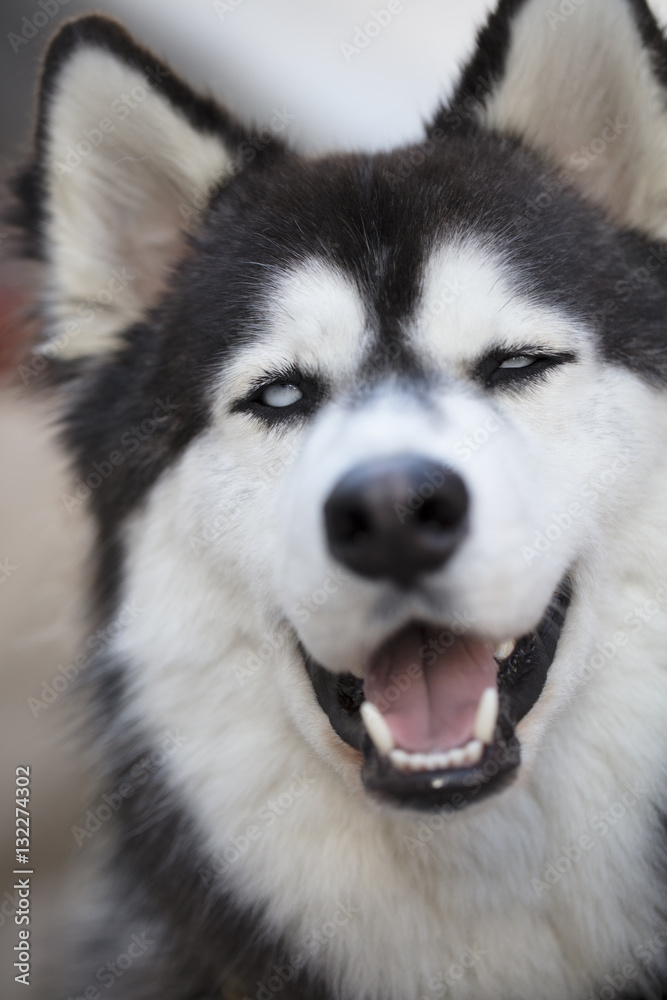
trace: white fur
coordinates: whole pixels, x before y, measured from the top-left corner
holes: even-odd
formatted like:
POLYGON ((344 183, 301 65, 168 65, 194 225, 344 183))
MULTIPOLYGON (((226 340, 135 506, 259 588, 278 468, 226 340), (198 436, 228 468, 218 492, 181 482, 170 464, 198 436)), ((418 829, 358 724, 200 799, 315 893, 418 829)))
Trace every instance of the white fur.
POLYGON ((118 335, 156 301, 165 284, 169 268, 183 250, 183 237, 206 203, 208 191, 233 169, 233 159, 219 138, 196 130, 158 91, 149 79, 101 49, 84 48, 73 56, 62 71, 51 99, 46 183, 51 205, 48 220, 50 348, 63 358, 99 354, 113 347, 118 335), (113 130, 103 131, 102 122, 110 123, 113 130))
POLYGON ((647 50, 642 44, 627 0, 579 0, 565 17, 558 12, 566 6, 547 0, 532 0, 522 8, 511 26, 511 42, 502 82, 494 91, 482 114, 485 124, 518 134, 547 154, 561 167, 561 178, 566 186, 574 185, 603 206, 621 223, 642 228, 656 238, 667 236, 667 181, 664 166, 667 155, 667 119, 663 90, 656 79, 647 50), (623 126, 615 136, 608 120, 623 126))
MULTIPOLYGON (((377 333, 359 292, 335 269, 309 262, 272 281, 261 328, 217 380, 212 424, 162 477, 125 527, 127 559, 122 598, 142 609, 112 648, 128 665, 129 699, 118 727, 137 725, 157 735, 172 727, 190 737, 164 767, 213 854, 228 861, 223 880, 239 900, 261 910, 267 932, 286 935, 291 953, 325 970, 340 1000, 403 1000, 442 995, 433 981, 455 967, 462 971, 451 991, 461 1000, 560 1000, 582 996, 627 962, 642 970, 636 947, 652 939, 660 925, 661 888, 650 866, 659 839, 655 802, 664 802, 667 754, 667 625, 664 610, 642 619, 634 612, 667 583, 667 416, 663 393, 596 356, 592 335, 580 321, 523 296, 509 284, 507 265, 493 247, 459 239, 437 249, 426 267, 423 294, 405 334, 435 381, 419 398, 390 376, 351 408, 377 333), (450 625, 457 612, 472 617, 474 635, 500 640, 536 626, 565 571, 572 572, 574 597, 544 692, 517 728, 524 758, 515 785, 461 813, 432 819, 374 804, 360 784, 360 756, 337 737, 317 703, 297 647, 297 638, 331 670, 360 670, 367 652, 415 615, 450 625), (412 597, 395 595, 387 585, 343 576, 326 551, 321 506, 339 478, 359 460, 409 449, 452 466, 466 479, 472 502, 469 534, 452 560, 412 597), (326 377, 333 393, 311 424, 269 429, 232 406, 258 378, 295 362, 326 377), (578 359, 522 393, 484 392, 470 377, 476 360, 500 344, 576 351, 578 359), (534 542, 574 506, 580 510, 541 553, 534 542), (305 942, 331 922, 335 933, 316 950, 305 942), (592 844, 568 868, 566 853, 586 835, 592 844), (470 448, 465 439, 493 425, 482 446, 470 448), (561 878, 549 886, 544 873, 561 865, 561 878)), ((630 129, 589 167, 580 181, 618 217, 660 234, 665 230, 664 124, 647 58, 621 0, 586 0, 552 33, 546 0, 531 0, 515 20, 506 76, 485 109, 486 123, 517 132, 564 163, 580 143, 591 142, 605 116, 629 115, 630 129)), ((165 236, 158 204, 176 211, 184 193, 230 168, 227 153, 212 138, 198 136, 153 93, 103 157, 93 156, 60 182, 52 179, 53 316, 60 325, 118 261, 149 262, 129 296, 72 346, 73 353, 99 350, 154 297, 165 260, 150 249, 165 236), (131 234, 114 223, 147 205, 131 234), (134 162, 138 142, 149 167, 134 162)), ((61 82, 50 138, 52 159, 134 76, 101 54, 80 53, 61 82)), ((179 229, 166 221, 166 242, 170 253, 179 229)))
POLYGON ((288 271, 280 270, 269 281, 272 286, 267 306, 255 333, 256 339, 225 364, 220 374, 221 390, 218 400, 223 406, 222 414, 229 398, 242 398, 247 395, 256 379, 293 365, 298 365, 305 375, 318 375, 323 368, 334 381, 333 389, 356 371, 365 353, 370 349, 371 339, 362 299, 350 280, 341 273, 314 260, 288 271))
MULTIPOLYGON (((145 610, 120 638, 117 651, 135 665, 127 714, 158 732, 176 726, 191 738, 169 763, 172 778, 218 857, 234 857, 223 877, 243 902, 262 905, 267 927, 287 932, 292 954, 309 954, 308 937, 351 903, 353 913, 312 960, 323 963, 339 996, 391 1000, 438 995, 428 983, 461 961, 466 948, 484 952, 455 987, 462 1000, 543 1000, 584 994, 589 984, 633 959, 632 947, 650 939, 658 927, 659 892, 647 864, 657 833, 653 802, 665 779, 666 619, 660 614, 636 631, 624 620, 635 605, 655 595, 663 575, 667 518, 664 511, 666 422, 663 398, 629 374, 595 360, 588 338, 566 318, 517 299, 495 330, 489 322, 505 292, 492 260, 470 249, 465 259, 485 306, 451 303, 438 328, 415 317, 412 339, 445 381, 431 399, 443 420, 391 387, 354 412, 334 403, 320 414, 312 429, 271 432, 254 425, 251 416, 227 413, 243 369, 251 379, 262 352, 250 346, 220 396, 216 423, 156 486, 145 510, 135 516, 126 537, 131 557, 124 596, 145 610), (380 807, 369 801, 359 782, 359 756, 339 740, 320 709, 284 618, 301 587, 331 571, 312 510, 346 466, 364 456, 419 444, 431 456, 453 462, 452 444, 492 412, 501 414, 504 426, 461 468, 481 516, 473 520, 470 540, 433 590, 439 600, 459 587, 478 616, 475 632, 498 635, 522 625, 527 601, 534 625, 565 567, 574 564, 575 597, 544 694, 519 727, 524 759, 516 786, 449 819, 435 833, 420 816, 380 807), (546 346, 574 336, 582 361, 522 398, 487 401, 463 379, 464 364, 504 335, 533 342, 538 329, 546 346), (511 559, 522 542, 575 499, 585 508, 580 521, 532 563, 511 559), (583 834, 594 844, 556 885, 540 889, 548 865, 555 865, 583 834), (583 488, 626 450, 632 454, 624 474, 586 503, 583 488), (622 630, 628 641, 601 669, 587 667, 597 642, 607 642, 622 630), (270 824, 266 804, 282 795, 292 803, 270 824), (625 813, 604 832, 598 815, 611 809, 625 813), (260 840, 234 853, 252 826, 261 829, 260 840), (311 784, 297 797, 289 791, 297 774, 311 784), (497 563, 510 566, 502 583, 495 578, 497 563), (297 560, 299 581, 294 592, 291 560, 297 560)), ((337 669, 333 636, 353 656, 415 612, 415 605, 389 607, 380 625, 374 616, 382 586, 346 580, 296 632, 309 645, 319 634, 337 669)), ((337 301, 335 315, 359 316, 360 301, 335 274, 325 276, 320 268, 293 275, 276 299, 311 306, 307 283, 337 301)), ((337 347, 322 334, 330 377, 351 385, 349 344, 337 347)), ((445 250, 434 259, 421 308, 455 266, 445 250)), ((271 364, 280 343, 287 363, 300 337, 298 311, 291 330, 272 334, 271 364)))

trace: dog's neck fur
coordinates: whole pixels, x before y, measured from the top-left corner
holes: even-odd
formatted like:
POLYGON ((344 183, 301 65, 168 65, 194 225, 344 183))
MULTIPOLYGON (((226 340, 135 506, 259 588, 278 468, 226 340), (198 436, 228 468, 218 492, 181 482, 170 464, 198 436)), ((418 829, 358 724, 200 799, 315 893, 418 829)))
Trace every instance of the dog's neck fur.
MULTIPOLYGON (((307 681, 296 685, 290 672, 295 652, 286 639, 247 674, 251 645, 242 631, 221 624, 215 608, 202 608, 199 595, 216 585, 204 560, 178 540, 179 467, 157 489, 129 532, 125 599, 142 611, 119 639, 116 652, 129 660, 128 713, 117 722, 121 734, 130 722, 158 735, 164 729, 183 732, 188 739, 168 763, 169 778, 192 814, 200 817, 197 835, 207 855, 203 868, 223 872, 213 880, 212 897, 222 885, 236 902, 263 900, 263 923, 271 937, 285 934, 291 954, 339 908, 350 915, 313 961, 349 996, 405 998, 472 952, 480 957, 456 988, 461 1000, 582 995, 588 982, 630 962, 645 971, 632 948, 650 941, 664 921, 665 878, 650 870, 661 828, 653 803, 660 790, 645 779, 642 747, 650 747, 651 757, 667 760, 667 740, 661 703, 645 693, 660 690, 667 662, 665 616, 652 616, 638 628, 623 619, 653 596, 645 590, 649 565, 656 594, 664 582, 655 549, 655 524, 665 520, 660 489, 648 502, 642 522, 652 526, 645 538, 618 535, 613 544, 629 554, 623 569, 600 565, 571 610, 560 663, 574 657, 584 668, 596 654, 596 641, 612 652, 601 667, 589 667, 557 722, 543 733, 540 750, 525 762, 518 783, 510 790, 459 815, 424 816, 373 807, 359 785, 357 756, 350 751, 338 775, 307 748, 265 677, 275 671, 293 707, 314 697, 307 681), (273 823, 266 804, 283 796, 292 800, 273 823), (634 671, 654 672, 654 684, 632 685, 634 671), (404 902, 419 894, 420 912, 403 913, 404 902), (578 761, 586 759, 587 781, 577 785, 578 761), (530 954, 519 964, 515 956, 530 939, 530 954), (246 839, 251 827, 261 830, 258 844, 246 839), (221 732, 219 705, 224 702, 226 724, 221 732), (637 730, 644 732, 641 748, 634 744, 637 730), (413 955, 422 953, 420 969, 414 968, 413 955), (618 597, 605 608, 606 591, 618 597), (588 637, 588 652, 579 645, 583 634, 588 637), (304 791, 289 786, 299 778, 304 791), (559 812, 547 803, 562 802, 559 812)), ((278 626, 268 610, 255 622, 244 621, 251 633, 272 636, 278 626)), ((244 597, 229 586, 226 621, 244 597)), ((555 695, 558 677, 553 676, 536 711, 555 695)))

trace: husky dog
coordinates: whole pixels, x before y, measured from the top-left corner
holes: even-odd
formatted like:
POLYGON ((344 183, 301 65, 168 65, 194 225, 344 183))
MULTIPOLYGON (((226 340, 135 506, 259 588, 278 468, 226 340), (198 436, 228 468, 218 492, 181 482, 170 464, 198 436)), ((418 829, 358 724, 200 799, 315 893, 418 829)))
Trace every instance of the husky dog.
POLYGON ((256 134, 192 90, 113 22, 94 16, 66 24, 49 48, 42 81, 34 159, 15 181, 16 213, 30 252, 44 263, 43 338, 23 372, 58 388, 77 480, 68 503, 86 499, 98 526, 92 619, 95 653, 85 671, 102 771, 100 795, 75 830, 103 856, 82 930, 83 965, 72 962, 62 997, 120 996, 125 1000, 437 1000, 572 1000, 667 996, 667 112, 667 47, 645 0, 501 0, 448 106, 438 109, 421 143, 386 154, 301 158, 282 144, 279 121, 256 134))

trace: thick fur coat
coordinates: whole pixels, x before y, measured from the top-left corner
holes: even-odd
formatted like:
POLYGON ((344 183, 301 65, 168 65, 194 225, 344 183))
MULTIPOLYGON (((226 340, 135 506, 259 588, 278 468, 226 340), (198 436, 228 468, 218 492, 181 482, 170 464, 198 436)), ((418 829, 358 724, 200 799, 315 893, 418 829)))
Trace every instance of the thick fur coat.
POLYGON ((86 672, 91 726, 101 763, 100 797, 79 829, 103 854, 85 911, 83 953, 69 963, 61 997, 117 996, 127 1000, 200 1000, 281 997, 295 1000, 571 1000, 667 996, 667 402, 667 47, 644 0, 500 0, 450 103, 437 111, 420 144, 384 154, 301 158, 274 139, 250 158, 254 132, 187 86, 113 22, 94 17, 68 23, 52 42, 44 67, 33 160, 17 178, 15 221, 44 267, 43 337, 25 368, 58 393, 75 472, 72 503, 86 500, 98 526, 90 626, 109 636, 86 672), (485 726, 470 715, 483 688, 491 691, 485 726))

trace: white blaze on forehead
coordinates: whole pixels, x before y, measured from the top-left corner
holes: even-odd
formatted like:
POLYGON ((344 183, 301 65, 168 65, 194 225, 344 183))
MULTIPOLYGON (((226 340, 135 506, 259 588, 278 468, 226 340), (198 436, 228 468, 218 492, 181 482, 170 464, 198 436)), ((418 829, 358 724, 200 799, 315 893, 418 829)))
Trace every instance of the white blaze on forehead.
POLYGON ((503 262, 493 248, 477 240, 455 241, 434 253, 426 266, 420 301, 409 323, 409 340, 417 354, 434 370, 443 369, 464 378, 470 375, 470 367, 492 349, 505 346, 511 350, 522 345, 545 348, 556 352, 572 350, 582 339, 583 332, 574 319, 555 308, 538 302, 513 284, 511 264, 503 262))
POLYGON ((250 344, 237 352, 231 361, 225 363, 224 380, 225 396, 237 398, 243 395, 258 377, 295 365, 306 374, 319 373, 334 385, 355 372, 363 359, 371 336, 360 292, 350 279, 332 265, 320 261, 312 260, 281 275, 268 297, 257 338, 250 344))

